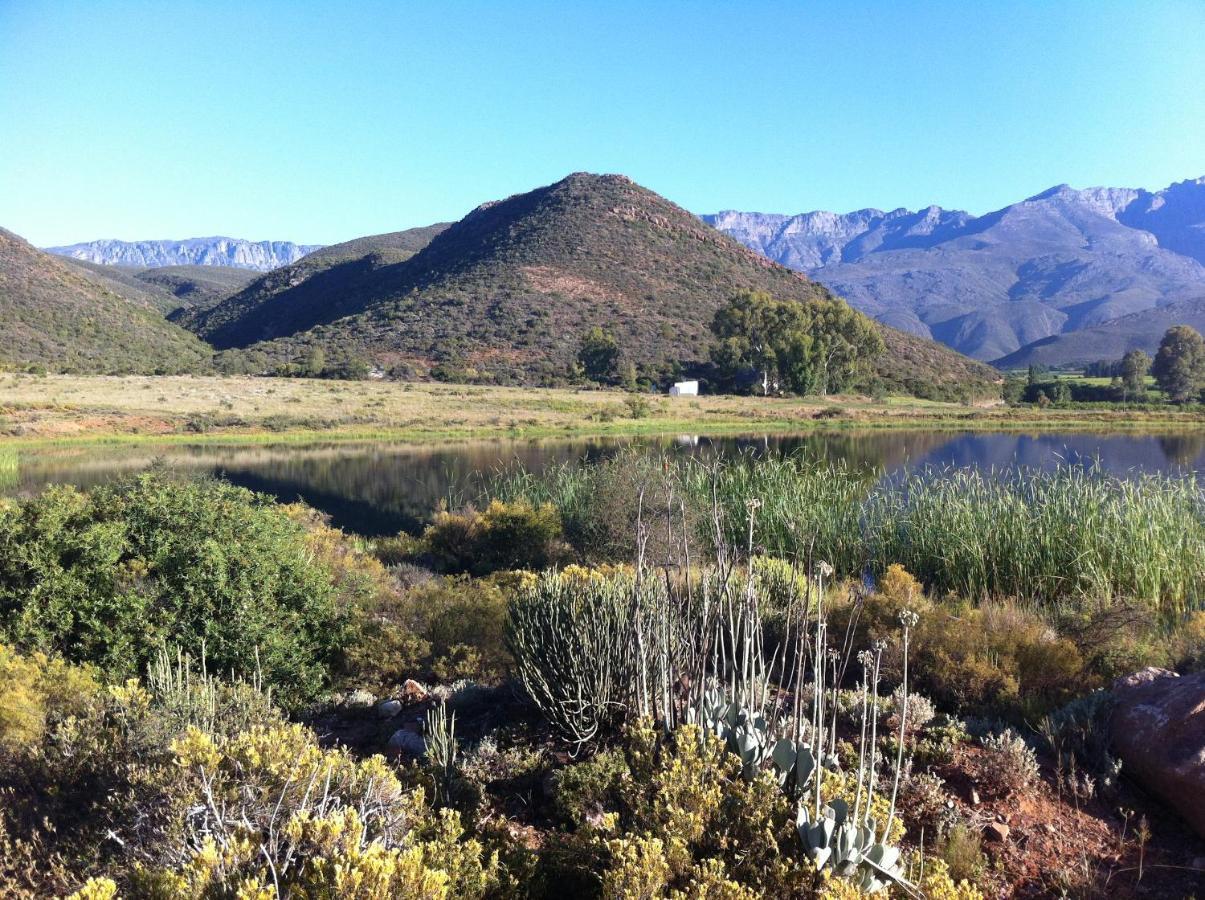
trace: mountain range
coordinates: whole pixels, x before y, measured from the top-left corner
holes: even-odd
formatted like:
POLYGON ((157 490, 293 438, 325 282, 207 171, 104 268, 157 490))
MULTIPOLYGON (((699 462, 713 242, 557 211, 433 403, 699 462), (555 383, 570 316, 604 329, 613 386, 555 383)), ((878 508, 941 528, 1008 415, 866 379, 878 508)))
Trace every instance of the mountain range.
POLYGON ((1176 184, 1157 192, 1119 188, 1072 189, 1065 184, 982 216, 932 206, 919 211, 866 209, 842 215, 820 211, 793 216, 729 211, 703 216, 703 220, 771 259, 810 275, 875 319, 914 334, 932 338, 966 354, 1007 368, 1035 362, 1064 366, 1117 357, 1132 348, 1153 351, 1167 325, 1205 323, 1205 177, 1176 184))
MULTIPOLYGON (((458 222, 363 239, 324 250, 261 277, 213 308, 181 312, 175 319, 221 350, 248 353, 274 366, 299 359, 318 346, 328 359, 359 357, 396 372, 530 384, 561 381, 574 360, 582 334, 595 325, 614 332, 627 359, 651 377, 667 377, 678 363, 701 364, 711 339, 708 326, 717 309, 740 289, 763 290, 783 299, 831 298, 827 288, 750 250, 664 198, 622 176, 576 173, 550 186, 479 206, 458 222)), ((880 325, 888 349, 878 362, 878 374, 888 385, 907 390, 990 394, 995 373, 930 341, 880 325)))
POLYGON ((295 262, 313 251, 321 249, 321 245, 300 245, 285 241, 251 241, 226 237, 211 237, 180 240, 156 240, 134 241, 103 240, 46 248, 50 253, 105 265, 141 268, 201 265, 267 271, 295 262))

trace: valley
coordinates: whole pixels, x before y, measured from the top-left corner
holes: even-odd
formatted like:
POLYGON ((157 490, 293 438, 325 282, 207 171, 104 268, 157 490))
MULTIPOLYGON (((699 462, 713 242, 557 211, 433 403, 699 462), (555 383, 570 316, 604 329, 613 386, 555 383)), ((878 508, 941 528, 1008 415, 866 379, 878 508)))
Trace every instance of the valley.
POLYGON ((613 390, 504 387, 310 379, 278 379, 237 376, 75 376, 0 374, 0 443, 245 442, 383 438, 423 443, 448 439, 698 433, 779 433, 813 429, 914 428, 999 431, 1092 431, 1195 430, 1205 428, 1205 412, 1198 407, 1180 408, 1166 404, 1132 408, 1009 407, 987 396, 976 406, 893 396, 879 401, 863 396, 771 398, 711 395, 683 399, 613 390))

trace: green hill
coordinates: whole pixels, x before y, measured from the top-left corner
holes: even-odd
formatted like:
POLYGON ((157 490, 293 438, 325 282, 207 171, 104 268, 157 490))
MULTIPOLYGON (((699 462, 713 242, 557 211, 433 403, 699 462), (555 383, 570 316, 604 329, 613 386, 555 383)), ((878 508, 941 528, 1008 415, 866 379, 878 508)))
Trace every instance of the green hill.
POLYGON ((213 306, 247 286, 260 273, 250 270, 225 266, 201 265, 181 265, 142 269, 136 272, 135 279, 144 284, 156 287, 176 300, 176 308, 191 308, 204 309, 213 306))
POLYGON ((347 302, 357 302, 361 294, 373 290, 381 271, 412 258, 448 225, 438 224, 392 233, 366 237, 322 248, 293 263, 261 275, 218 305, 179 313, 175 318, 180 324, 195 331, 219 346, 229 348, 257 340, 260 335, 290 334, 321 320, 336 317, 347 302), (293 322, 307 323, 298 328, 293 322), (247 342, 246 335, 257 335, 247 342))
MULTIPOLYGON (((711 337, 708 326, 716 310, 739 289, 765 290, 782 299, 830 298, 827 289, 745 248, 672 203, 621 176, 578 174, 552 185, 483 206, 440 233, 411 258, 394 263, 360 257, 320 269, 303 282, 292 266, 266 275, 244 291, 207 312, 185 320, 218 348, 253 348, 277 364, 301 358, 313 345, 322 347, 328 359, 358 355, 393 371, 426 373, 437 367, 481 380, 534 383, 562 380, 574 358, 581 334, 596 324, 615 333, 626 358, 651 375, 667 374, 675 364, 705 360, 711 337)), ((890 350, 878 362, 880 376, 901 388, 923 381, 929 390, 965 386, 988 392, 996 376, 990 369, 928 341, 882 327, 890 350)))
POLYGON ((37 249, 10 232, 0 228, 0 366, 41 366, 50 370, 89 373, 122 373, 187 372, 209 368, 212 350, 188 332, 165 320, 155 296, 158 289, 144 285, 141 291, 123 281, 128 273, 98 274, 37 249))

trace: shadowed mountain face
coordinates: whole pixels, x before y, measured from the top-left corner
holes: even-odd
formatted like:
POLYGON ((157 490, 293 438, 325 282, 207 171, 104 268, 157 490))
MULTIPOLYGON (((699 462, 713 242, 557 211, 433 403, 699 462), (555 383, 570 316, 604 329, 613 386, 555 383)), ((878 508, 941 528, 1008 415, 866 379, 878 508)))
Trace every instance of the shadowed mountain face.
POLYGON ((155 288, 98 274, 36 249, 17 236, 0 228, 0 366, 43 366, 51 370, 91 373, 170 373, 203 370, 209 366, 212 351, 194 336, 163 319, 155 288))
MULTIPOLYGON (((798 273, 771 262, 705 225, 688 212, 621 176, 578 173, 555 184, 480 207, 455 224, 408 233, 419 252, 398 262, 371 246, 374 238, 352 243, 348 256, 326 250, 264 277, 207 312, 180 320, 220 348, 253 348, 275 363, 293 361, 315 344, 336 356, 361 355, 384 367, 424 372, 438 365, 454 367, 472 377, 524 383, 563 378, 575 356, 582 333, 596 325, 615 332, 627 360, 653 373, 681 361, 705 359, 711 338, 708 326, 716 310, 740 289, 765 290, 783 299, 829 298, 829 291, 798 273)), ((887 347, 879 372, 892 385, 924 380, 987 387, 993 373, 930 342, 884 328, 887 347)))
POLYGON ((92 280, 102 283, 121 296, 141 301, 156 308, 165 315, 189 308, 206 308, 219 302, 247 285, 257 275, 253 271, 229 267, 207 266, 171 266, 143 269, 124 266, 105 265, 69 257, 60 257, 64 262, 87 273, 92 280))
POLYGON ((790 217, 729 211, 702 219, 775 260, 807 272, 877 320, 941 342, 975 358, 1019 366, 1034 360, 1056 365, 1096 360, 1116 346, 1154 349, 1162 332, 1151 340, 1149 322, 1179 315, 1200 317, 1205 311, 1205 178, 1179 183, 1159 192, 1103 188, 1074 190, 1064 185, 982 217, 931 207, 920 212, 863 210, 845 216, 819 212, 790 217))
POLYGON ((100 240, 64 246, 47 248, 48 252, 96 263, 141 268, 196 265, 229 267, 265 271, 289 264, 321 247, 317 245, 300 245, 283 241, 264 241, 256 242, 225 237, 211 237, 180 240, 158 240, 136 241, 100 240))

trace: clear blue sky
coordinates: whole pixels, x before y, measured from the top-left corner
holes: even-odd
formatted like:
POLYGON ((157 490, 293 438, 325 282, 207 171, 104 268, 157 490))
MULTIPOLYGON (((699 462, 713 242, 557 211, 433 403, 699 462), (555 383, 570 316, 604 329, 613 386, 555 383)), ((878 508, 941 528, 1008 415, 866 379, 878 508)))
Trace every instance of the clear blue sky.
POLYGON ((697 213, 725 208, 787 212, 938 204, 982 213, 1060 183, 1153 188, 1205 173, 1205 0, 1171 2, 729 3, 422 2, 51 2, 0 0, 0 224, 42 245, 98 238, 177 238, 216 234, 325 243, 459 217, 479 202, 549 183, 572 171, 622 172, 697 213))

